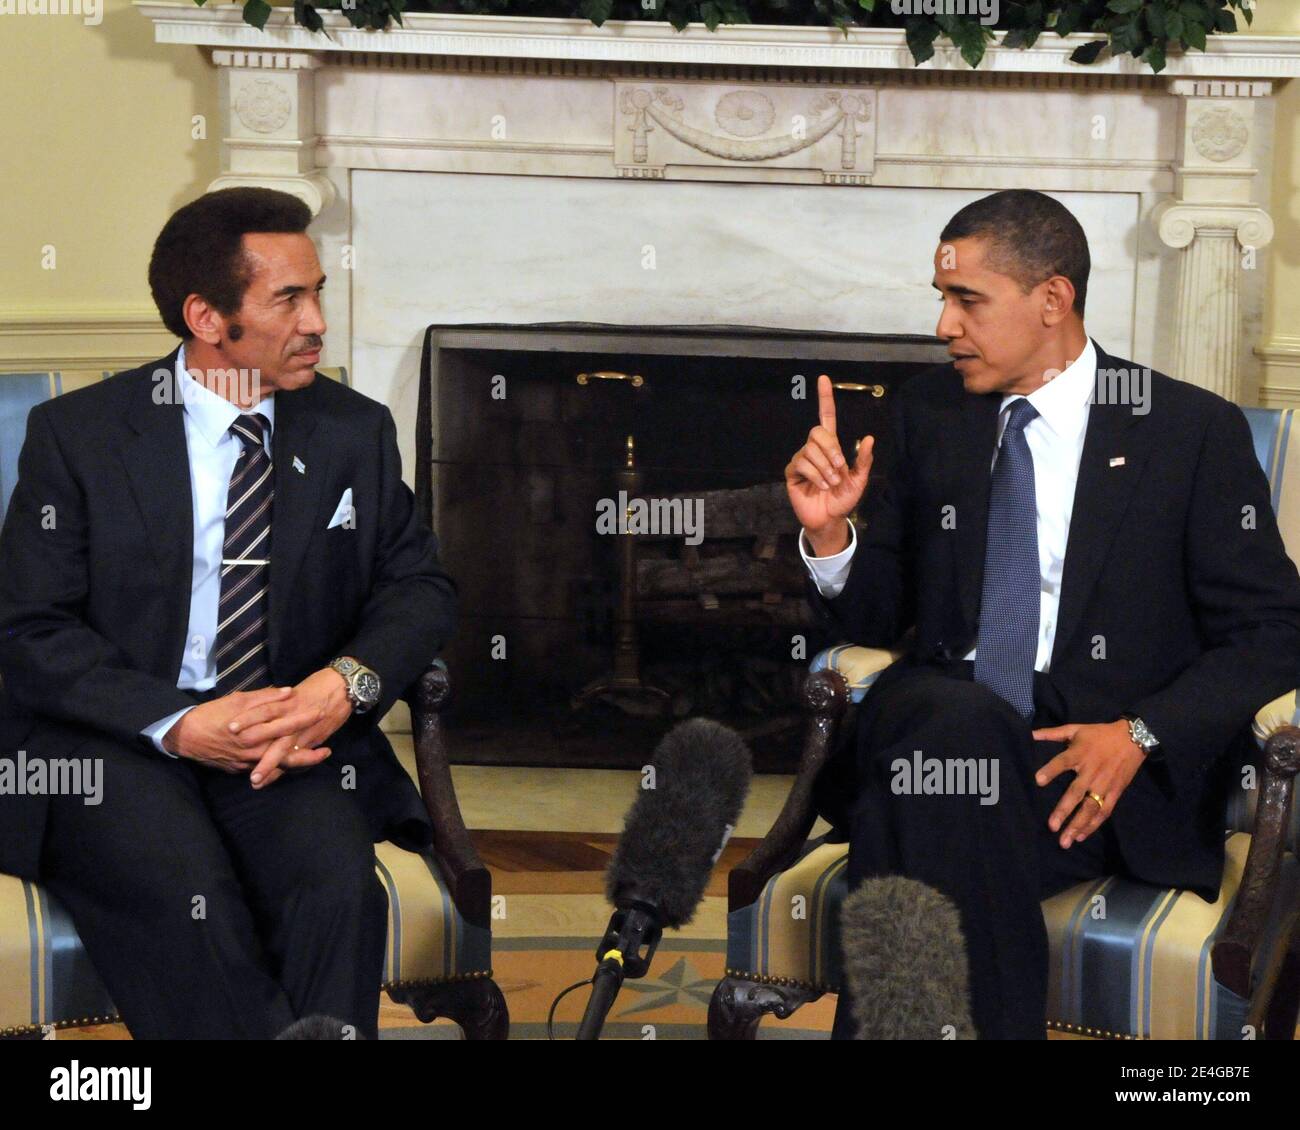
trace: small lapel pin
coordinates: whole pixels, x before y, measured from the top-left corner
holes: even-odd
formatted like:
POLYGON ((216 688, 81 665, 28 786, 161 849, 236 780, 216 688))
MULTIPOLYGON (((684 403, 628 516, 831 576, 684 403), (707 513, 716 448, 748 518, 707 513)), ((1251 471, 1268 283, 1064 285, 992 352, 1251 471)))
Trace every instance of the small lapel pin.
POLYGON ((296 471, 301 474, 305 474, 305 466, 302 462, 299 457, 295 455, 292 461, 293 466, 296 471))
POLYGON ((1125 465, 1125 456, 1116 456, 1109 459, 1109 466, 1112 468, 1125 465))

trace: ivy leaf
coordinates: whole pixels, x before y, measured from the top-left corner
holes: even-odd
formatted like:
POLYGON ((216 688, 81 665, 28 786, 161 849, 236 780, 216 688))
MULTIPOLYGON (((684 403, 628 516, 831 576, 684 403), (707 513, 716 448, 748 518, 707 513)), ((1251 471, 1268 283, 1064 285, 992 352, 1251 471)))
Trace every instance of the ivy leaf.
POLYGON ((1107 45, 1105 38, 1088 42, 1075 49, 1070 56, 1071 61, 1082 64, 1092 64, 1107 45))
POLYGON ((1216 10, 1214 17, 1215 29, 1220 32, 1231 33, 1236 32, 1237 28, 1236 20, 1234 14, 1227 8, 1216 10))
POLYGON ((700 6, 701 20, 709 31, 715 31, 721 21, 721 12, 717 4, 711 0, 705 0, 700 6))
POLYGON ((958 20, 953 26, 949 36, 958 47, 963 58, 972 69, 977 68, 985 53, 985 28, 973 20, 958 20))
POLYGON ((876 0, 857 0, 859 6, 869 12, 874 11, 876 0))
POLYGON ((262 31, 272 11, 271 6, 263 0, 246 0, 243 9, 243 21, 262 31))
POLYGON ((597 26, 601 26, 610 16, 613 5, 613 0, 581 0, 579 7, 581 14, 597 26))
POLYGON ((1080 6, 1061 9, 1052 28, 1061 36, 1065 37, 1077 30, 1083 19, 1084 13, 1084 8, 1080 6))
POLYGON ((1120 24, 1111 30, 1110 45, 1112 55, 1129 54, 1138 55, 1147 44, 1148 40, 1142 33, 1139 24, 1140 14, 1136 13, 1127 23, 1120 24))
MULTIPOLYGON (((352 26, 359 29, 363 29, 367 24, 369 17, 368 13, 362 10, 359 5, 354 4, 351 6, 341 8, 342 13, 352 26)), ((400 14, 398 18, 400 21, 400 14)))
POLYGON ((1182 40, 1184 28, 1183 18, 1178 12, 1172 11, 1167 14, 1165 22, 1167 39, 1171 41, 1182 40))
POLYGON ((1107 6, 1108 10, 1117 14, 1126 15, 1139 11, 1143 6, 1145 0, 1109 0, 1107 6))
POLYGON ((906 22, 905 39, 915 64, 922 64, 934 56, 933 44, 941 29, 937 24, 926 20, 913 18, 906 22))
POLYGON ((1154 40, 1162 41, 1167 37, 1165 11, 1162 5, 1158 3, 1147 5, 1143 11, 1148 28, 1154 40))
POLYGON ((1166 57, 1164 48, 1158 44, 1152 44, 1142 53, 1142 58, 1151 68, 1154 73, 1158 73, 1164 69, 1166 64, 1166 57))
POLYGON ((323 21, 318 11, 310 4, 302 0, 294 0, 293 8, 295 21, 314 33, 323 29, 323 21))
POLYGON ((1184 27, 1183 41, 1186 46, 1202 51, 1206 48, 1207 33, 1205 27, 1199 23, 1187 21, 1184 27))

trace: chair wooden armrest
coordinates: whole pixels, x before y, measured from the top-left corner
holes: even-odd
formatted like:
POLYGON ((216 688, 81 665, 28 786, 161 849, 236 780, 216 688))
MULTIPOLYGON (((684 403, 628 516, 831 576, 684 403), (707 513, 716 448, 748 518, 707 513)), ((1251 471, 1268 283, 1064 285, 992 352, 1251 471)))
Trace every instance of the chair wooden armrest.
POLYGON ((1242 998, 1250 997, 1252 967, 1274 900, 1297 772, 1300 768, 1300 727, 1284 725, 1273 732, 1266 742, 1263 758, 1263 771, 1253 833, 1241 883, 1232 914, 1223 932, 1212 948, 1212 967, 1216 981, 1242 998))
POLYGON ((728 908, 734 910, 752 904, 769 879, 792 864, 797 858, 816 820, 812 799, 813 786, 828 758, 835 731, 850 699, 847 681, 836 671, 828 669, 811 674, 804 681, 802 695, 803 705, 809 716, 801 758, 794 783, 776 820, 763 839, 745 860, 731 870, 728 881, 728 908))
POLYGON ((443 660, 436 660, 419 678, 403 697, 410 707, 414 748, 420 791, 434 830, 433 850, 458 911, 466 921, 484 928, 490 928, 491 876, 481 860, 466 829, 456 796, 442 732, 441 711, 450 694, 449 672, 443 660))

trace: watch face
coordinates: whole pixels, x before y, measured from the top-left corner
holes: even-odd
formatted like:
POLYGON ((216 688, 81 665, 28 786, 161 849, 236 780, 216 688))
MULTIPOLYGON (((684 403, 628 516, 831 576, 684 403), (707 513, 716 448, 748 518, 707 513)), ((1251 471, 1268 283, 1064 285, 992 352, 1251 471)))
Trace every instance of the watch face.
POLYGON ((362 701, 368 703, 376 703, 380 695, 380 680, 374 672, 366 671, 358 675, 353 685, 354 694, 362 701))

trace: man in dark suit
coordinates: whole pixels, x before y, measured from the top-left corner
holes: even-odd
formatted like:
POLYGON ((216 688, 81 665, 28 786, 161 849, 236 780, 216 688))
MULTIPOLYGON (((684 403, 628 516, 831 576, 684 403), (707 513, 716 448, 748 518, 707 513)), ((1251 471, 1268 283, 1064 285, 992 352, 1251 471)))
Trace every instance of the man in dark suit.
POLYGON ((9 757, 84 759, 102 770, 102 804, 82 794, 0 796, 0 870, 40 879, 64 902, 116 1006, 135 1037, 271 1037, 301 1016, 324 1012, 375 1038, 388 902, 374 871, 374 841, 387 838, 415 850, 432 841, 428 816, 377 722, 444 646, 454 626, 455 590, 401 475, 394 424, 387 407, 315 373, 325 326, 318 299, 324 282, 303 203, 283 193, 249 188, 211 193, 177 211, 158 236, 149 281, 164 322, 184 343, 166 358, 40 405, 30 414, 17 483, 0 537, 0 725, 9 757))
MULTIPOLYGON (((1209 392, 1109 355, 1087 337, 1082 321, 1090 261, 1084 232, 1066 208, 1041 193, 1014 190, 983 198, 958 212, 941 234, 933 281, 943 304, 937 331, 955 360, 907 380, 896 395, 889 451, 873 470, 874 438, 865 436, 851 465, 840 447, 830 381, 820 377, 820 420, 785 472, 817 605, 846 639, 871 647, 903 647, 904 656, 882 673, 861 704, 856 756, 834 760, 817 785, 819 810, 850 836, 848 883, 876 874, 905 873, 954 899, 967 937, 974 1021, 983 1038, 1044 1037, 1048 946, 1039 900, 1087 878, 1115 872, 1216 897, 1221 883, 1227 772, 1251 750, 1249 723, 1258 707, 1297 684, 1300 667, 1300 578, 1282 543, 1245 418, 1236 406, 1209 392), (939 792, 915 788, 913 764, 938 767, 939 792), (973 758, 984 775, 948 775, 946 769, 973 758), (845 520, 862 501, 858 529, 845 520)), ((834 1034, 851 1033, 850 1004, 841 995, 834 1034)))

